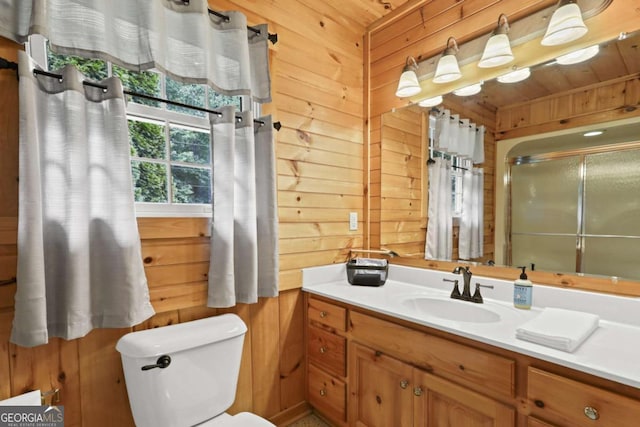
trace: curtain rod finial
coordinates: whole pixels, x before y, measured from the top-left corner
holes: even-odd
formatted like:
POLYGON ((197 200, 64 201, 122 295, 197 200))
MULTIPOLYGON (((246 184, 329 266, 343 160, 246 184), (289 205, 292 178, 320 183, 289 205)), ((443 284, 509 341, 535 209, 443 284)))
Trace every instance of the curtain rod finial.
POLYGON ((273 127, 278 131, 280 130, 282 126, 280 121, 278 121, 273 123, 273 127))
POLYGON ((278 39, 278 35, 277 33, 271 34, 271 32, 268 36, 269 41, 271 41, 271 43, 275 45, 277 43, 278 39))

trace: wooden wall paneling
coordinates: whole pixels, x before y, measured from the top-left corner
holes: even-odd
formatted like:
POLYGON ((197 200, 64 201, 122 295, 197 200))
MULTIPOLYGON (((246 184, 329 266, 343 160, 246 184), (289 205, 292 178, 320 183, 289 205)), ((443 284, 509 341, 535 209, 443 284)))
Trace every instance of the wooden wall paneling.
POLYGON ((640 115, 636 106, 640 105, 639 79, 637 75, 597 84, 589 87, 537 99, 528 103, 521 103, 500 108, 497 113, 497 132, 496 136, 498 140, 534 135, 589 124, 606 122, 640 115))
POLYGON ((251 336, 253 383, 253 408, 256 413, 267 418, 277 415, 281 411, 280 402, 281 391, 280 374, 280 325, 279 298, 260 298, 257 304, 250 304, 251 324, 251 336))
POLYGON ((13 313, 10 311, 5 311, 0 308, 0 378, 5 379, 0 382, 0 400, 1 400, 11 397, 13 394, 11 390, 11 373, 10 364, 11 356, 9 340, 10 336, 13 318, 13 313))
POLYGON ((281 292, 287 291, 293 289, 299 289, 302 282, 302 270, 292 270, 290 271, 280 271, 279 276, 279 288, 281 292))
POLYGON ((279 298, 280 306, 279 314, 280 336, 280 410, 287 410, 305 401, 305 364, 304 323, 303 319, 304 315, 303 295, 301 291, 297 289, 281 293, 279 298))
MULTIPOLYGON (((17 217, 18 211, 18 127, 19 118, 18 99, 18 82, 16 72, 12 70, 0 70, 0 117, 0 171, 2 171, 2 179, 0 179, 0 217, 17 217)), ((0 37, 0 56, 10 61, 17 62, 17 52, 22 49, 22 46, 0 37)))
POLYGON ((228 411, 233 414, 245 411, 250 412, 254 412, 254 370, 253 365, 254 361, 254 357, 261 357, 258 355, 254 355, 252 332, 253 325, 252 321, 251 306, 247 304, 239 304, 234 307, 222 309, 217 309, 217 314, 229 313, 233 313, 239 316, 248 327, 248 331, 245 337, 243 348, 240 370, 235 401, 228 411))
MULTIPOLYGON (((81 396, 76 402, 81 402, 82 426, 134 426, 127 393, 120 355, 116 350, 115 346, 120 337, 131 330, 129 327, 120 329, 95 329, 86 336, 77 341, 79 361, 79 373, 81 396)), ((66 416, 67 405, 65 405, 65 414, 66 416)))
POLYGON ((30 348, 22 347, 13 344, 9 344, 11 359, 10 369, 11 373, 11 395, 17 395, 33 390, 40 389, 42 393, 60 388, 60 404, 65 406, 65 422, 68 418, 69 425, 80 425, 80 380, 78 360, 78 345, 76 341, 67 341, 57 338, 50 338, 48 344, 30 348))
POLYGON ((137 218, 139 232, 141 239, 161 239, 210 236, 210 219, 206 218, 141 218, 137 218))

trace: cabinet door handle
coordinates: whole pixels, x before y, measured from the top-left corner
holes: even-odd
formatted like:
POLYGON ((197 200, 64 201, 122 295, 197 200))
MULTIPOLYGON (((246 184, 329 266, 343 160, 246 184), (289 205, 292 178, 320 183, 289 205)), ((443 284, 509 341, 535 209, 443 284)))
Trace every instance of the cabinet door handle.
POLYGON ((319 352, 322 354, 326 353, 327 349, 325 346, 321 346, 323 347, 320 347, 319 352))
POLYGON ((598 420, 599 418, 599 413, 597 409, 589 406, 588 406, 584 408, 584 412, 585 416, 591 420, 598 420))
POLYGON ((421 396, 423 393, 423 389, 422 391, 421 387, 415 387, 413 391, 415 396, 421 396))
POLYGON ((409 383, 408 380, 401 380, 400 382, 400 386, 402 389, 406 389, 407 388, 409 383))
POLYGON ((321 311, 319 314, 321 318, 325 318, 328 314, 326 311, 321 311))
POLYGON ((322 395, 323 397, 326 396, 326 389, 320 389, 319 393, 321 397, 322 395))

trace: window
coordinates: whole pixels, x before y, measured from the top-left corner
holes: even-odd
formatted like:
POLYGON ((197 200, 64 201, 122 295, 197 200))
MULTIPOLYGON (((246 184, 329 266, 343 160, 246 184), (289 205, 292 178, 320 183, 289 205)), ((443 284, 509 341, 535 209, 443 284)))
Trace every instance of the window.
POLYGON ((443 157, 451 160, 451 171, 452 201, 451 212, 454 220, 462 216, 463 204, 463 171, 473 169, 473 162, 469 159, 434 150, 433 147, 433 141, 435 140, 436 118, 430 114, 429 117, 429 125, 428 129, 429 135, 429 143, 430 157, 443 157))
MULTIPOLYGON (((137 216, 211 216, 212 164, 209 120, 206 112, 129 95, 127 109, 131 151, 131 165, 137 216)), ((157 71, 133 72, 103 60, 55 54, 48 47, 48 42, 40 36, 32 36, 29 45, 30 54, 43 66, 53 71, 71 63, 91 80, 97 81, 116 75, 122 82, 125 90, 207 109, 214 109, 224 105, 235 105, 240 112, 244 105, 250 105, 238 96, 230 97, 219 94, 206 85, 182 83, 157 71)))

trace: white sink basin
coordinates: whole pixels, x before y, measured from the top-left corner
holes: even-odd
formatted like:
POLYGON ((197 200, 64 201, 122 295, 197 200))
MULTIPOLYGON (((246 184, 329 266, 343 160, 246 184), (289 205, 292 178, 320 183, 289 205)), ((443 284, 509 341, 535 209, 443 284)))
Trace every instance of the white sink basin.
POLYGON ((402 305, 411 310, 419 312, 424 315, 461 322, 486 323, 492 323, 500 321, 501 317, 498 313, 479 304, 470 302, 457 300, 423 296, 408 298, 402 301, 402 305))

